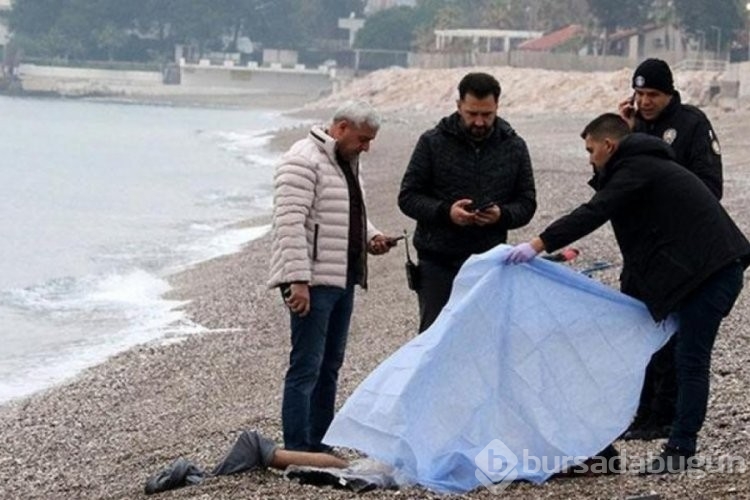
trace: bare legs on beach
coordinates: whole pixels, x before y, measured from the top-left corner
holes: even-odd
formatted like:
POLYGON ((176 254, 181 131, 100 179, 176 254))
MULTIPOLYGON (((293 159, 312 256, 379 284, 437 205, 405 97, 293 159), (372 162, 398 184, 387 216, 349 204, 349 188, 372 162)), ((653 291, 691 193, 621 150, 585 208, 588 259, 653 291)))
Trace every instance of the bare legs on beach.
POLYGON ((274 468, 284 470, 290 465, 309 466, 325 468, 327 467, 338 468, 346 468, 349 464, 347 461, 326 453, 295 451, 277 448, 269 465, 274 468))

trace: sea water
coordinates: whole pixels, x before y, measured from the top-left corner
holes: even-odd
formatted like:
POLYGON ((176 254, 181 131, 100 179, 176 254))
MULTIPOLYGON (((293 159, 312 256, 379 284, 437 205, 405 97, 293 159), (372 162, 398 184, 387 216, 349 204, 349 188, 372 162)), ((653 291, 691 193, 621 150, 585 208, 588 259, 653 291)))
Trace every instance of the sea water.
POLYGON ((185 318, 179 303, 161 298, 170 288, 166 276, 196 263, 239 250, 243 244, 266 233, 268 226, 246 227, 235 223, 271 212, 274 153, 266 147, 272 131, 299 122, 277 111, 215 109, 0 97, 0 370, 0 403, 23 396, 57 383, 136 344, 201 330, 185 318))

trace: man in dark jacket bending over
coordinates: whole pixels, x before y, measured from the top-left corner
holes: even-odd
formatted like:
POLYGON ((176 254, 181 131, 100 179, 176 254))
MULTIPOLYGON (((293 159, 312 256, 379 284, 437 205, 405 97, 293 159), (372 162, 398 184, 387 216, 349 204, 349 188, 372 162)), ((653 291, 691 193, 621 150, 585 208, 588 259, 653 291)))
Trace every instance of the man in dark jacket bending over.
POLYGON ((647 473, 671 472, 685 469, 696 450, 698 433, 704 421, 708 401, 711 352, 721 321, 730 311, 743 285, 743 273, 750 260, 750 244, 711 192, 700 179, 674 161, 674 152, 660 139, 638 133, 630 134, 628 124, 617 114, 605 114, 592 121, 582 133, 595 174, 590 183, 596 192, 590 201, 549 225, 538 237, 512 248, 507 259, 512 263, 527 262, 543 251, 552 252, 590 233, 610 220, 623 257, 621 288, 623 292, 644 301, 655 320, 661 320, 671 313, 677 314, 680 326, 676 336, 677 401, 676 413, 668 441, 659 458, 645 468, 647 473))
POLYGON ((417 221, 414 243, 419 259, 419 282, 417 286, 420 314, 419 332, 426 330, 437 317, 449 298, 453 281, 461 266, 472 254, 481 253, 507 240, 507 231, 528 224, 536 209, 536 194, 530 158, 526 144, 507 122, 497 116, 500 85, 494 77, 485 73, 469 73, 460 81, 457 111, 441 120, 436 127, 422 134, 415 148, 402 181, 398 202, 403 213, 417 221))

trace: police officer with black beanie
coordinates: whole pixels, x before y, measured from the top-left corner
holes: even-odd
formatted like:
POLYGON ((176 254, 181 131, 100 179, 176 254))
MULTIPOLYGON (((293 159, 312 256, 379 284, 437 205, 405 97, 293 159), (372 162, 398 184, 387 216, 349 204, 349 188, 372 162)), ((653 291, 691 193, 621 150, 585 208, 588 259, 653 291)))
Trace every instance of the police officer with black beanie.
MULTIPOLYGON (((723 177, 720 142, 710 122, 703 112, 694 106, 682 103, 680 93, 675 90, 672 72, 668 64, 663 60, 651 58, 643 61, 634 71, 632 79, 633 95, 619 104, 620 115, 626 120, 634 132, 640 132, 661 138, 672 147, 678 163, 696 175, 719 200, 722 196, 723 177)), ((675 410, 677 388, 674 355, 674 338, 653 356, 647 370, 638 410, 635 420, 621 438, 650 440, 668 437, 675 410)))

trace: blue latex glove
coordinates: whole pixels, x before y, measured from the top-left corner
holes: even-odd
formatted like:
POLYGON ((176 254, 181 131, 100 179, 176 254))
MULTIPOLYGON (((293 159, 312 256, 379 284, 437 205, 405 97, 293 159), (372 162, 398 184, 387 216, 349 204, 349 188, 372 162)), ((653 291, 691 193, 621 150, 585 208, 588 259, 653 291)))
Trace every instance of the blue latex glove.
POLYGON ((505 260, 506 263, 515 264, 530 262, 538 253, 529 242, 519 244, 513 247, 508 254, 505 260))

